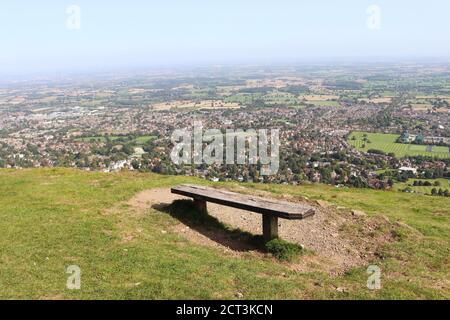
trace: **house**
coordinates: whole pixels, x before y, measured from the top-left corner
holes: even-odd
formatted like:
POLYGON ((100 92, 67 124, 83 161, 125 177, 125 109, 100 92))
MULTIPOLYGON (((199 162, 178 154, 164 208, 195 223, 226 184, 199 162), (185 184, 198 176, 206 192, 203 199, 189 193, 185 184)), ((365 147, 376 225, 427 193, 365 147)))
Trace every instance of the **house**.
POLYGON ((417 174, 417 169, 412 167, 407 167, 403 166, 405 167, 400 167, 399 170, 401 172, 410 172, 414 174, 417 174))

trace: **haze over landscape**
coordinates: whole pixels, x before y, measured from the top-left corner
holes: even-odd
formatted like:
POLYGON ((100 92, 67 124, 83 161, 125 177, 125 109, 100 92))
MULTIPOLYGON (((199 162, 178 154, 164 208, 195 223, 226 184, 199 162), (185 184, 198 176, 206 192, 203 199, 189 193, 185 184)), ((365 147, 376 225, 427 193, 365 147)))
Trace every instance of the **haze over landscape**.
POLYGON ((400 61, 415 59, 433 61, 437 59, 448 59, 450 52, 448 14, 450 7, 447 1, 382 1, 374 2, 365 0, 325 1, 243 1, 233 0, 220 3, 216 1, 140 1, 134 0, 124 3, 105 1, 60 1, 56 3, 46 0, 37 2, 15 1, 3 1, 0 5, 0 27, 2 35, 2 49, 0 53, 1 74, 105 70, 109 68, 129 68, 163 66, 170 67, 191 65, 228 64, 283 64, 309 62, 400 61), (66 27, 70 15, 65 12, 71 4, 80 7, 80 28, 73 29, 66 27), (380 26, 373 28, 368 27, 368 20, 373 12, 369 8, 375 4, 380 10, 380 26))
MULTIPOLYGON (((0 299, 240 300, 285 299, 299 311, 296 299, 450 299, 450 26, 448 1, 378 1, 354 0, 332 1, 268 0, 66 1, 1 1, 0 7, 0 299)), ((166 312, 207 317, 211 310, 176 301, 166 312)), ((253 303, 244 300, 224 310, 224 314, 246 315, 253 303)), ((280 312, 267 300, 253 310, 261 316, 280 312)))

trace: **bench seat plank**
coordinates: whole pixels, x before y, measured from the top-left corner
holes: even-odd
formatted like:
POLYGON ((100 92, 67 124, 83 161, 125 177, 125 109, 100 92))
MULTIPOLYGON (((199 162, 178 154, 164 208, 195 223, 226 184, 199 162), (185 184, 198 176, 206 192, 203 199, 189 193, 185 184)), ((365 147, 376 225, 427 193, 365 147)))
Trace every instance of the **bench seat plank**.
POLYGON ((185 184, 171 188, 172 193, 193 198, 197 200, 205 201, 263 214, 266 214, 285 219, 293 220, 306 218, 315 214, 314 208, 308 205, 270 199, 249 195, 244 195, 228 191, 214 189, 202 186, 185 184))

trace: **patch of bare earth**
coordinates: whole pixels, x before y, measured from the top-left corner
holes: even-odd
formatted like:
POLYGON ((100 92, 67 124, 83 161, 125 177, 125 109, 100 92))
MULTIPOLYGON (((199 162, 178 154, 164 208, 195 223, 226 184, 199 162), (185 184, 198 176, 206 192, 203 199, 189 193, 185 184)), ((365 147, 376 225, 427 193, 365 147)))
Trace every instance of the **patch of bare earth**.
POLYGON ((40 297, 40 300, 64 300, 64 296, 61 294, 56 294, 54 295, 48 295, 40 297))
MULTIPOLYGON (((324 271, 332 274, 341 273, 353 267, 368 265, 370 261, 376 259, 380 246, 392 240, 390 229, 391 224, 388 220, 381 218, 369 218, 359 211, 353 211, 336 207, 323 201, 312 201, 295 197, 287 196, 282 199, 294 202, 307 202, 317 210, 315 215, 303 220, 289 220, 279 219, 279 236, 283 239, 301 245, 313 253, 302 256, 299 262, 289 266, 299 271, 324 271)), ((259 214, 219 205, 208 203, 208 213, 227 225, 255 234, 262 234, 262 218, 259 214)), ((253 249, 233 239, 223 239, 226 235, 211 234, 212 231, 204 231, 194 230, 179 222, 172 230, 194 243, 217 247, 226 252, 241 254, 253 249)), ((140 209, 147 209, 151 207, 158 210, 178 199, 187 199, 184 197, 172 194, 169 189, 153 189, 139 193, 127 203, 131 206, 140 209)), ((260 194, 262 193, 247 189, 244 193, 260 194)), ((265 197, 269 195, 273 198, 281 198, 268 193, 263 193, 265 197)), ((251 252, 257 255, 262 253, 251 252)))
MULTIPOLYGON (((234 255, 239 255, 245 252, 250 252, 253 254, 260 254, 254 250, 254 248, 244 243, 227 238, 225 234, 216 232, 204 228, 201 232, 190 227, 180 222, 172 227, 171 231, 180 235, 188 240, 197 244, 215 247, 226 253, 234 255)), ((170 193, 170 189, 151 189, 138 193, 136 196, 129 200, 127 204, 141 212, 150 208, 158 210, 162 210, 176 200, 187 198, 170 193)), ((210 203, 209 210, 210 212, 213 205, 211 205, 210 203)))

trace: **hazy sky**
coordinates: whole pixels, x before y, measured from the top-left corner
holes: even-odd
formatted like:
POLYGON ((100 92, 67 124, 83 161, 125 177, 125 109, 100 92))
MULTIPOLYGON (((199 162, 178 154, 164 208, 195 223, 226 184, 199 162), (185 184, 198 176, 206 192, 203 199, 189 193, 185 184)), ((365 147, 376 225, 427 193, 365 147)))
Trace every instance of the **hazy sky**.
POLYGON ((355 0, 271 0, 141 0, 114 1, 98 0, 57 0, 2 0, 0 4, 0 74, 15 73, 122 67, 250 63, 257 64, 284 63, 341 59, 368 60, 376 58, 441 58, 446 59, 450 57, 450 0, 383 0, 377 1, 355 0), (69 14, 65 11, 71 5, 77 5, 81 10, 78 30, 76 10, 69 14), (377 5, 374 10, 367 11, 370 5, 377 5), (380 9, 379 20, 376 7, 380 9))

